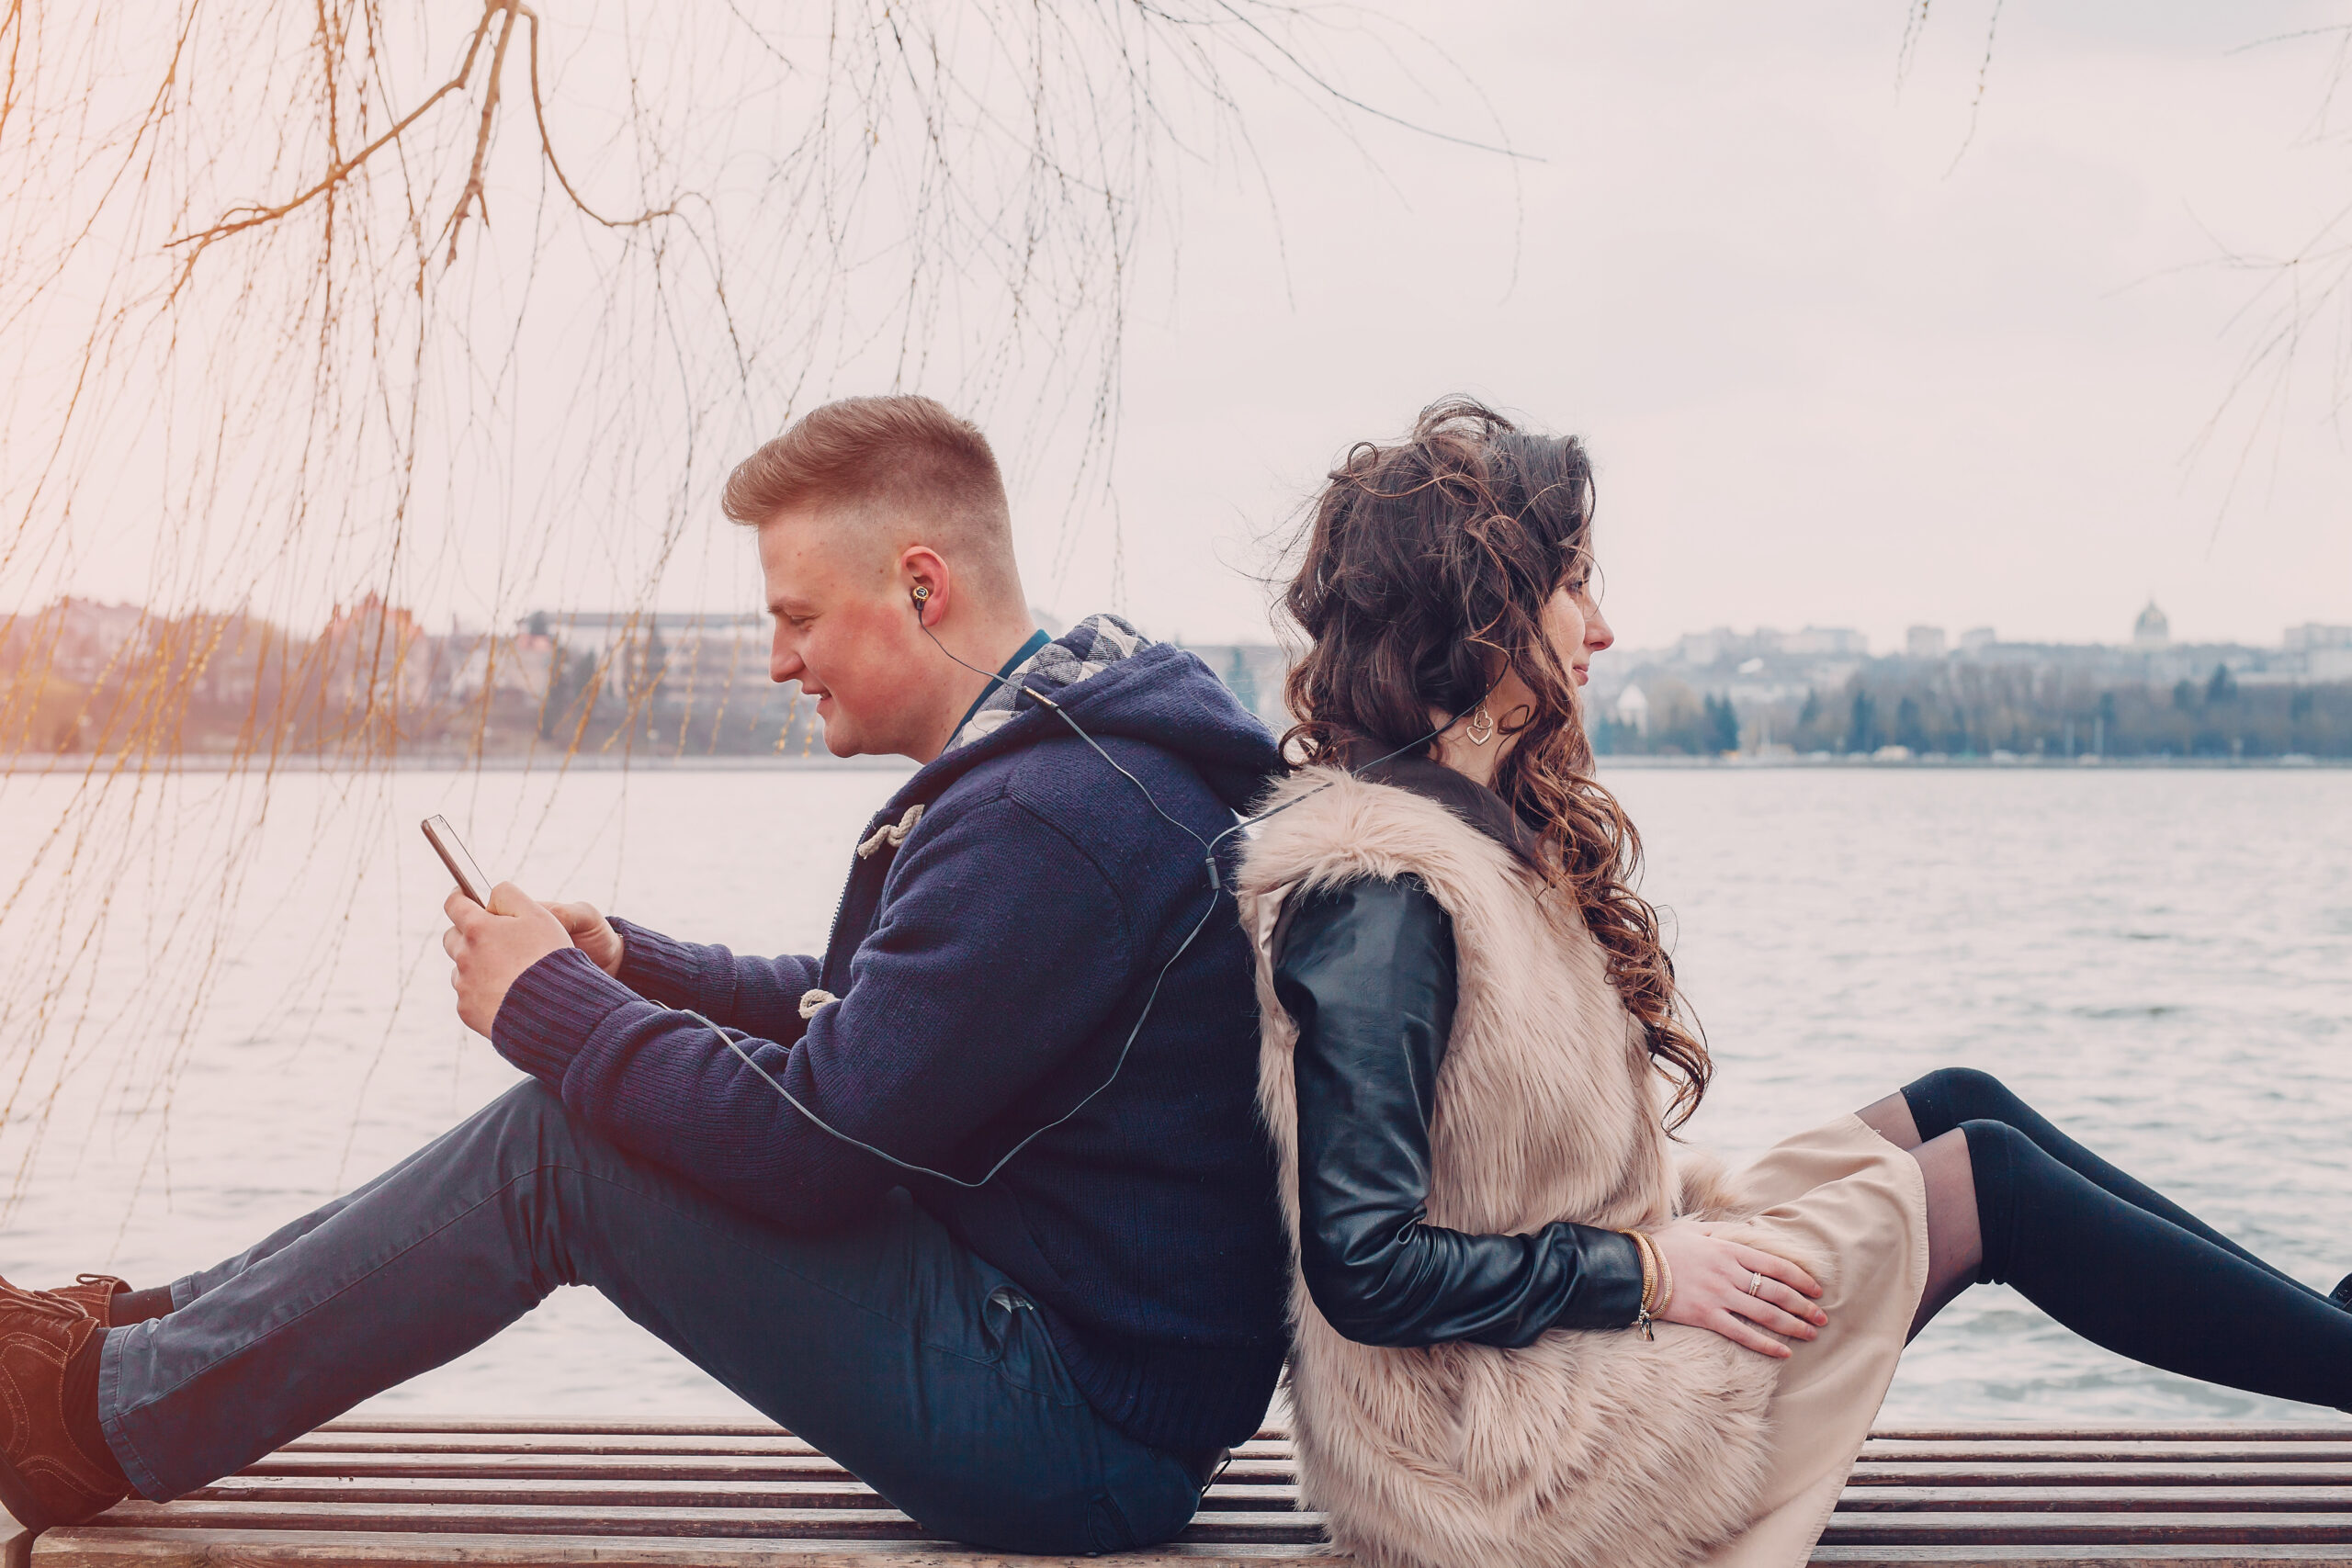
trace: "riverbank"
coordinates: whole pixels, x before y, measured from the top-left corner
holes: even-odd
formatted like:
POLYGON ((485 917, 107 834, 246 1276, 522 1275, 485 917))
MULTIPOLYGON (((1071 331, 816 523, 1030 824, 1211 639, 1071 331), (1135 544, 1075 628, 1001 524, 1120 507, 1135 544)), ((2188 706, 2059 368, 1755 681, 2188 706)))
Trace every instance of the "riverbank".
POLYGON ((898 756, 863 756, 839 760, 828 754, 740 756, 714 755, 676 757, 597 753, 511 756, 415 752, 358 759, 312 754, 268 758, 212 753, 158 754, 129 757, 69 753, 36 753, 0 758, 0 775, 73 777, 95 773, 228 773, 329 776, 388 771, 424 773, 478 773, 553 775, 568 773, 652 772, 727 773, 829 773, 911 772, 912 763, 898 756))
MULTIPOLYGON (((273 761, 211 754, 187 754, 126 758, 41 753, 0 759, 0 776, 78 776, 90 773, 261 773, 332 776, 367 772, 507 773, 553 775, 567 773, 902 773, 913 770, 908 759, 893 756, 685 756, 582 754, 572 757, 469 757, 463 754, 407 753, 365 760, 316 756, 288 756, 273 761)), ((1717 757, 1608 754, 1596 759, 1600 772, 1818 769, 1881 771, 1921 770, 2065 771, 2075 770, 2203 772, 2352 770, 2352 758, 2280 757, 2042 757, 2026 754, 1992 756, 1770 755, 1734 753, 1717 757)))
POLYGON ((2053 771, 2079 770, 2198 772, 2352 770, 2352 758, 2319 758, 2304 755, 2256 758, 2194 757, 2045 757, 2019 754, 1985 757, 1842 755, 1824 753, 1777 756, 1735 753, 1718 757, 1663 756, 1607 754, 1597 759, 1600 771, 1746 769, 1758 770, 1831 769, 1878 771, 1926 770, 2053 771))

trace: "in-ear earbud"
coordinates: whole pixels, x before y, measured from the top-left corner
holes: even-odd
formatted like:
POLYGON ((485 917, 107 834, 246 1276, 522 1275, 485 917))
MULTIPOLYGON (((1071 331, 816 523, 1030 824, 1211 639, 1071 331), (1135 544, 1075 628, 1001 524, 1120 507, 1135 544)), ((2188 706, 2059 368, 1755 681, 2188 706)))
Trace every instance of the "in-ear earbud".
POLYGON ((927 602, 931 596, 931 590, 927 584, 917 583, 910 591, 912 598, 919 605, 927 602))

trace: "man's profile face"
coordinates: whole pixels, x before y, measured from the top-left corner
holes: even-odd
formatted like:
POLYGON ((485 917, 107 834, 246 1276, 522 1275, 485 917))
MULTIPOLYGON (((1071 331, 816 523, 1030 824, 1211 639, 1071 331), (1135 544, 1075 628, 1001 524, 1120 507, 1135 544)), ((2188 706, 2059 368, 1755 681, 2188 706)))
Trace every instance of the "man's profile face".
POLYGON ((919 744, 926 729, 919 698, 923 688, 921 631, 890 540, 896 536, 820 502, 786 510, 758 527, 757 540, 767 604, 774 622, 770 678, 779 683, 797 682, 816 701, 827 750, 836 756, 900 752, 919 744))

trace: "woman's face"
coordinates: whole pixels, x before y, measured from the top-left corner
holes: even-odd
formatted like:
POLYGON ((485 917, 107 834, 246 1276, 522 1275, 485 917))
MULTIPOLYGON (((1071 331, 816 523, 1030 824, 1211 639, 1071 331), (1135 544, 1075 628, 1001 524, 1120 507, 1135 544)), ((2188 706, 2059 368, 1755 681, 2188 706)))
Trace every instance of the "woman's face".
POLYGON ((1557 658, 1569 669, 1579 687, 1589 682, 1589 659, 1612 645, 1614 637, 1599 606, 1590 565, 1578 565, 1546 604, 1544 618, 1544 632, 1557 658))

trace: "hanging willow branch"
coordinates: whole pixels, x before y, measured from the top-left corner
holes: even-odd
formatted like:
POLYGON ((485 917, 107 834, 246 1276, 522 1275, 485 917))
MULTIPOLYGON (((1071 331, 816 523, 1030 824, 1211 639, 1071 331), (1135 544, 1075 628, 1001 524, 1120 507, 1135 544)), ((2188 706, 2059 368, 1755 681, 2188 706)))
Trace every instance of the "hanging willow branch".
MULTIPOLYGON (((656 601, 752 607, 751 577, 709 503, 729 462, 815 400, 847 389, 921 387, 990 421, 1018 473, 1056 458, 1075 498, 1055 559, 1067 570, 1107 460, 1126 308, 1148 243, 1170 240, 1178 173, 1251 164, 1242 101, 1271 88, 1347 127, 1365 118, 1333 49, 1384 44, 1376 19, 1267 0, 814 0, 754 9, 625 0, 484 0, 453 29, 428 0, 175 0, 159 9, 0 0, 0 352, 16 370, 0 386, 0 1134, 20 1175, 65 1084, 95 1060, 130 1112, 158 1111, 202 1032, 263 823, 295 770, 349 779, 406 761, 565 769, 579 756, 809 750, 808 716, 766 689, 741 622, 656 623, 656 601), (128 931, 117 889, 137 886, 145 925, 128 931)), ((311 795, 305 852, 337 887, 411 845, 381 789, 311 795)), ((323 908, 303 974, 333 972, 344 922, 323 908)), ((510 852, 528 847, 529 821, 504 825, 510 852)))

